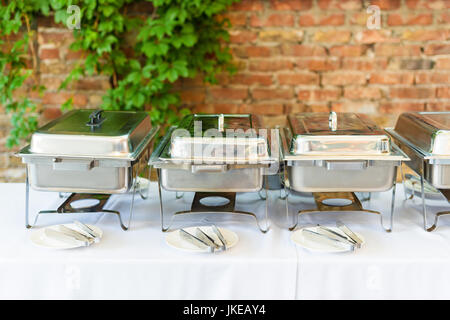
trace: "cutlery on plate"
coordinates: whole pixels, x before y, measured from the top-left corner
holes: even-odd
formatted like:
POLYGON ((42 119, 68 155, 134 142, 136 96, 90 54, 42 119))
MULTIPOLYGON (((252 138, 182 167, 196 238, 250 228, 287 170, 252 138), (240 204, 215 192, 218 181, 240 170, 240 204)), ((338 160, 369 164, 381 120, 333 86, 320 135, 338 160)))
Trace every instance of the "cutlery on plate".
POLYGON ((356 244, 356 241, 345 235, 343 235, 327 227, 319 225, 317 225, 318 229, 317 229, 319 233, 323 233, 326 235, 339 241, 349 242, 354 245, 356 244))
POLYGON ((79 221, 75 220, 74 219, 74 223, 78 228, 92 237, 96 243, 100 241, 100 235, 87 225, 79 221))
POLYGON ((345 242, 337 240, 321 233, 316 232, 305 228, 304 230, 303 228, 304 235, 311 240, 315 242, 330 246, 341 248, 343 247, 350 251, 354 251, 355 246, 349 242, 345 242))
POLYGON ((211 228, 212 230, 216 235, 222 244, 221 248, 224 252, 227 248, 227 244, 225 239, 223 235, 220 231, 215 225, 211 225, 211 228))
POLYGON ((57 240, 65 243, 70 245, 85 246, 89 246, 90 242, 89 241, 85 241, 79 240, 76 238, 55 230, 54 229, 46 228, 44 231, 45 236, 49 238, 57 240))
POLYGON ((197 227, 195 230, 195 236, 215 249, 219 249, 220 248, 211 237, 207 235, 204 231, 197 227))
POLYGON ((179 232, 181 238, 186 241, 203 250, 207 250, 208 252, 213 253, 215 248, 209 245, 205 242, 188 232, 183 229, 180 229, 179 232))
POLYGON ((360 238, 343 223, 339 221, 337 221, 336 224, 337 227, 341 230, 350 238, 354 241, 355 241, 357 248, 360 248, 363 242, 360 238))
POLYGON ((94 242, 94 238, 89 236, 87 236, 73 229, 67 227, 63 225, 59 225, 58 227, 58 231, 69 236, 73 237, 78 240, 81 241, 86 241, 90 244, 94 242))

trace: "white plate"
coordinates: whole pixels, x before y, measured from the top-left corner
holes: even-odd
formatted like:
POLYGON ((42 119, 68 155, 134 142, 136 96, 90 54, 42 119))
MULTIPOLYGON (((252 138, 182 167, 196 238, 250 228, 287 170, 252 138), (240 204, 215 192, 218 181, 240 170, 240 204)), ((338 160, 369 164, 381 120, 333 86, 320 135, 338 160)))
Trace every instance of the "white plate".
MULTIPOLYGON (((313 241, 304 236, 303 230, 308 229, 312 231, 317 231, 317 227, 310 227, 306 228, 302 228, 292 233, 291 239, 295 244, 312 252, 323 253, 331 253, 348 252, 349 250, 344 247, 331 246, 313 241)), ((330 229, 343 235, 345 234, 338 228, 336 227, 327 227, 330 229)), ((364 243, 364 238, 360 234, 355 232, 356 235, 363 241, 362 246, 364 243)))
MULTIPOLYGON (((40 229, 34 231, 31 235, 31 241, 36 245, 42 247, 54 249, 71 249, 76 248, 81 246, 73 243, 73 245, 60 241, 56 239, 48 238, 45 234, 45 230, 48 228, 59 231, 59 225, 55 225, 40 229)), ((101 229, 96 226, 88 225, 91 228, 98 234, 101 239, 103 233, 101 229)), ((63 226, 82 232, 75 224, 71 223, 69 224, 63 224, 63 226)))
MULTIPOLYGON (((179 234, 180 230, 174 230, 176 231, 169 232, 166 236, 166 241, 169 246, 185 251, 192 252, 207 252, 201 249, 190 243, 182 239, 179 234)), ((227 246, 227 250, 234 246, 238 243, 239 239, 236 233, 228 229, 218 228, 222 234, 226 242, 227 246)), ((218 244, 220 244, 220 240, 218 238, 212 230, 211 226, 201 226, 199 228, 214 240, 218 244)), ((192 234, 195 234, 195 229, 198 227, 191 227, 183 229, 192 234)))

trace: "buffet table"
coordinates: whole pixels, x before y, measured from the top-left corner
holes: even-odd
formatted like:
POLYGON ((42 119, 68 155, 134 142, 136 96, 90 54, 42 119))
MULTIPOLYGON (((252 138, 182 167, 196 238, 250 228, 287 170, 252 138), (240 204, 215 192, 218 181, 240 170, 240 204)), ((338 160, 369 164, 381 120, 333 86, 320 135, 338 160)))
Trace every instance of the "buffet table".
MULTIPOLYGON (((450 299, 450 274, 446 271, 450 266, 450 219, 443 218, 440 226, 434 233, 426 233, 421 226, 421 217, 410 201, 405 204, 401 185, 398 186, 397 209, 393 234, 388 234, 381 230, 377 216, 365 213, 339 213, 339 219, 364 236, 366 244, 354 253, 334 254, 314 254, 295 246, 290 240, 291 233, 275 220, 267 234, 263 234, 251 223, 224 225, 237 233, 240 239, 238 245, 226 252, 212 255, 181 252, 167 245, 159 223, 159 205, 156 185, 152 182, 150 200, 136 200, 134 217, 130 231, 121 231, 115 216, 102 215, 97 225, 105 232, 101 242, 91 247, 60 251, 36 247, 30 240, 31 231, 24 228, 25 188, 23 184, 0 184, 1 203, 0 252, 0 298, 5 299, 257 299, 358 299, 370 298, 413 299, 425 298, 450 299)), ((34 193, 30 207, 31 212, 61 202, 57 193, 34 193)), ((337 218, 332 212, 301 217, 304 223, 330 223, 337 218)), ((381 210, 387 211, 390 199, 388 194, 374 195, 372 201, 381 210)), ((129 195, 115 199, 115 209, 128 210, 129 195)), ((277 201, 270 211, 277 220, 284 210, 283 201, 277 201)), ((59 217, 54 216, 51 223, 58 223, 59 217)))

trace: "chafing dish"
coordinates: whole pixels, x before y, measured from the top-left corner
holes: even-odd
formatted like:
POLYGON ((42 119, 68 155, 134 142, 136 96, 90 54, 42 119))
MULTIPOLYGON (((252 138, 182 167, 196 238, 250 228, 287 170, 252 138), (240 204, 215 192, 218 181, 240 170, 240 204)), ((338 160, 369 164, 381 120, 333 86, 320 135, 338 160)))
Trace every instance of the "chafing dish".
POLYGON ((372 211, 363 209, 359 201, 355 195, 344 195, 348 192, 372 192, 386 191, 392 188, 395 197, 396 171, 401 162, 408 159, 391 141, 389 136, 382 130, 366 115, 354 113, 301 113, 288 116, 288 127, 281 131, 282 137, 282 157, 285 162, 285 184, 291 191, 321 193, 321 196, 314 194, 319 210, 324 211, 345 210, 372 211), (326 210, 327 206, 322 201, 329 198, 345 198, 353 203, 347 206, 331 206, 326 210))
POLYGON ((412 160, 407 165, 420 176, 422 203, 422 208, 424 228, 428 231, 432 231, 436 228, 439 217, 450 212, 440 212, 436 215, 434 224, 429 228, 427 224, 427 216, 425 200, 425 183, 429 184, 440 191, 445 198, 450 202, 450 112, 408 112, 400 115, 394 128, 386 130, 399 146, 412 160))
MULTIPOLYGON (((161 188, 168 191, 185 192, 196 192, 194 199, 193 209, 211 210, 196 202, 214 193, 224 193, 232 205, 220 209, 238 214, 234 207, 236 192, 257 192, 262 189, 266 171, 272 163, 277 162, 277 158, 271 155, 266 131, 261 131, 257 119, 247 114, 209 114, 205 115, 195 114, 183 118, 178 127, 172 127, 166 134, 151 156, 150 165, 157 169, 161 195, 161 188)), ((161 198, 161 215, 163 216, 163 204, 161 198)))
MULTIPOLYGON (((151 143, 158 129, 152 126, 149 116, 144 112, 107 111, 99 110, 74 110, 40 128, 32 135, 30 144, 21 150, 18 154, 27 166, 27 191, 29 184, 34 190, 45 191, 70 192, 75 194, 69 198, 81 198, 77 194, 97 194, 97 199, 101 193, 107 195, 129 192, 135 186, 136 178, 148 165, 151 143)), ((60 211, 70 212, 69 202, 65 207, 59 207, 60 211)))

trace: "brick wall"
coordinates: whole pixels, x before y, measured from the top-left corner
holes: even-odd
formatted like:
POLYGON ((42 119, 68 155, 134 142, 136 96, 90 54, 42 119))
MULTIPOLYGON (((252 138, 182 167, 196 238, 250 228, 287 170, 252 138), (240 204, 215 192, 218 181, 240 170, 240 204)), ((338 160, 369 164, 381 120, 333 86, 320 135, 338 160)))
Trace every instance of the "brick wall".
MULTIPOLYGON (((220 85, 205 86, 198 79, 181 81, 176 84, 185 105, 198 112, 211 112, 277 114, 306 111, 353 111, 371 113, 381 125, 392 125, 398 113, 409 110, 450 110, 450 0, 284 0, 244 0, 232 7, 226 15, 232 22, 231 46, 239 71, 233 77, 220 76, 220 85), (381 10, 381 29, 369 30, 366 25, 369 14, 365 11, 369 5, 377 5, 381 10)), ((43 122, 60 115, 59 106, 69 96, 74 95, 76 107, 95 107, 100 103, 102 93, 109 85, 108 78, 96 77, 79 81, 66 92, 55 92, 58 86, 73 65, 79 61, 80 56, 66 49, 72 38, 70 31, 52 24, 51 19, 39 19, 37 40, 41 78, 49 90, 40 101, 43 122)), ((0 147, 0 181, 17 181, 23 179, 23 170, 20 165, 3 146, 3 141, 8 129, 8 122, 4 115, 0 117, 2 131, 0 147)))

